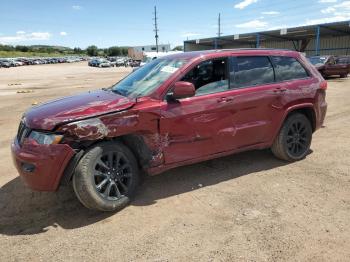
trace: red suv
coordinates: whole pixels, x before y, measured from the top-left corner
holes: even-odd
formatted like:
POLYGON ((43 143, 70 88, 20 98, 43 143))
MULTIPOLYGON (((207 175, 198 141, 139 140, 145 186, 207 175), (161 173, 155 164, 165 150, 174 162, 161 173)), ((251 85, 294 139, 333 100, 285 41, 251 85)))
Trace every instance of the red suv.
POLYGON ((152 61, 110 87, 56 100, 30 109, 24 114, 19 126, 18 133, 12 144, 12 153, 17 170, 30 188, 41 191, 56 191, 61 184, 72 182, 76 194, 81 203, 88 208, 104 211, 113 211, 124 207, 133 196, 137 187, 141 169, 152 176, 169 169, 252 149, 271 148, 275 156, 286 161, 300 160, 308 154, 313 132, 322 126, 326 112, 325 92, 327 84, 317 70, 298 52, 282 50, 256 49, 232 50, 190 52, 167 56, 152 61))

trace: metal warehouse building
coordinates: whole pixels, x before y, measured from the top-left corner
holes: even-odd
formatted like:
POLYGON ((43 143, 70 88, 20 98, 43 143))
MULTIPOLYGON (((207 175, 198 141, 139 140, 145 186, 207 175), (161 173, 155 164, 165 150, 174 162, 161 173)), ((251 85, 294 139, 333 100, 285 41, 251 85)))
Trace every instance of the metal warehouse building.
POLYGON ((350 55, 350 21, 341 22, 304 26, 284 29, 258 32, 217 37, 192 40, 184 41, 184 51, 192 51, 214 49, 249 48, 269 48, 290 49, 305 53, 309 56, 314 55, 350 55))

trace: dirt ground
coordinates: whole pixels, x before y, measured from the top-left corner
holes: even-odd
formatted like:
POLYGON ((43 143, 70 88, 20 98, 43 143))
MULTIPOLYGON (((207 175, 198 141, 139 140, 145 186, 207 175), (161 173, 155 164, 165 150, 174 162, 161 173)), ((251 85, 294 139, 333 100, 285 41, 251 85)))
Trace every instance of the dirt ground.
POLYGON ((97 213, 86 209, 76 199, 70 187, 61 188, 58 193, 39 193, 28 190, 18 176, 10 155, 10 141, 15 135, 21 114, 34 103, 111 85, 131 69, 119 68, 101 69, 88 67, 86 63, 31 66, 0 70, 0 261, 193 261, 350 261, 350 79, 330 78, 327 96, 329 108, 324 128, 314 134, 311 153, 304 160, 294 163, 285 163, 274 158, 269 150, 247 152, 172 170, 161 175, 145 179, 134 202, 128 207, 118 213, 97 213), (16 93, 17 90, 31 90, 31 93, 16 93))

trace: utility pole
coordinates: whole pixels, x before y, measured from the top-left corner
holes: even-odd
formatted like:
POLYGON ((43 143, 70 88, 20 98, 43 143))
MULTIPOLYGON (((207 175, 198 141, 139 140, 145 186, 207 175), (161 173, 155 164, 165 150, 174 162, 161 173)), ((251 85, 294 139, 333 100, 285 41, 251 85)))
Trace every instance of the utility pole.
POLYGON ((157 17, 157 13, 156 6, 154 6, 154 28, 155 26, 154 30, 155 34, 156 46, 156 50, 158 54, 158 36, 159 38, 158 33, 159 29, 158 31, 157 17))
POLYGON ((222 33, 221 32, 221 16, 219 12, 218 19, 218 33, 217 34, 219 39, 222 33))

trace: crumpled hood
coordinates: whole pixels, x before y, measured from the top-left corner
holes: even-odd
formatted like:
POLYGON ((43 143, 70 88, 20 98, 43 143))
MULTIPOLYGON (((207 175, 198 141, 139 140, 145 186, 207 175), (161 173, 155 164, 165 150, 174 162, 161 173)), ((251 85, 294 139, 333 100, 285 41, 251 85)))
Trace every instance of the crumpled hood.
POLYGON ((33 129, 50 130, 54 129, 59 124, 70 122, 109 113, 121 111, 130 108, 135 104, 135 100, 127 98, 112 92, 113 91, 96 90, 98 91, 91 91, 72 96, 66 97, 45 103, 31 108, 25 113, 24 120, 27 126, 33 129))

